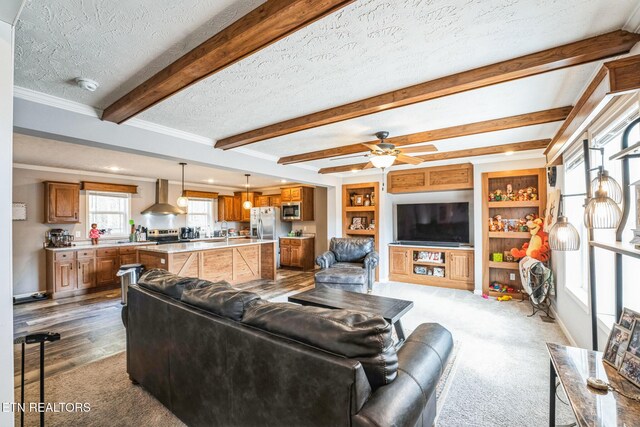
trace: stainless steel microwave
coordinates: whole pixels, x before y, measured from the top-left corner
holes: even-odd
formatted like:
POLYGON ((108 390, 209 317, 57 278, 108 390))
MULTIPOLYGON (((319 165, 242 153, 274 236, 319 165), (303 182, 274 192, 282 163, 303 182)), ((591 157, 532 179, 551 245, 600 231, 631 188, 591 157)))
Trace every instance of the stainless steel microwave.
POLYGON ((281 217, 283 221, 297 221, 301 219, 301 202, 289 202, 281 204, 281 217))

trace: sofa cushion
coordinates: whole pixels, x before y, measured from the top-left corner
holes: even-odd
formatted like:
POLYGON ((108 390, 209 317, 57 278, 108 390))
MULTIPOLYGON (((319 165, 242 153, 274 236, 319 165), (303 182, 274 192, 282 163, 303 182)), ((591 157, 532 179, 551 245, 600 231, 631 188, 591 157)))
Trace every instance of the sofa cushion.
POLYGON ((341 268, 335 267, 321 270, 315 273, 315 283, 333 283, 356 284, 367 284, 367 279, 366 270, 362 269, 363 268, 358 269, 351 267, 343 267, 341 268))
POLYGON ((257 300, 249 304, 242 319, 243 323, 349 358, 356 359, 362 364, 372 389, 388 384, 397 376, 398 358, 392 338, 392 326, 381 317, 347 310, 339 310, 297 305, 289 303, 276 303, 263 300, 257 300))
POLYGON ((365 268, 363 263, 353 262, 337 262, 330 267, 333 268, 356 268, 361 269, 365 268))
POLYGON ((258 294, 251 292, 236 290, 225 282, 222 284, 214 283, 209 286, 189 289, 185 289, 182 294, 181 301, 221 316, 225 317, 238 321, 242 319, 247 304, 252 301, 260 299, 258 294))
POLYGON ((196 288, 209 286, 211 282, 197 278, 181 277, 162 269, 152 269, 144 272, 138 280, 137 284, 143 287, 163 294, 175 299, 180 299, 185 288, 196 288))
POLYGON ((367 254, 374 251, 374 240, 371 238, 334 238, 331 239, 330 246, 330 250, 335 254, 336 262, 362 262, 367 254))

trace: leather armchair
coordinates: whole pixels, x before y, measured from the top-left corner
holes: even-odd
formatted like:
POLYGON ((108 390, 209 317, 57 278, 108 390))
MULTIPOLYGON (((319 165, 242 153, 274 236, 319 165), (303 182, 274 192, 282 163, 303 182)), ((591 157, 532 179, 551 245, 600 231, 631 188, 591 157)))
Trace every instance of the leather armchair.
POLYGON ((333 237, 330 242, 329 251, 317 257, 316 262, 322 269, 333 268, 360 268, 366 270, 367 284, 367 288, 370 293, 373 288, 373 278, 374 272, 379 263, 379 255, 375 250, 373 238, 339 238, 333 237))

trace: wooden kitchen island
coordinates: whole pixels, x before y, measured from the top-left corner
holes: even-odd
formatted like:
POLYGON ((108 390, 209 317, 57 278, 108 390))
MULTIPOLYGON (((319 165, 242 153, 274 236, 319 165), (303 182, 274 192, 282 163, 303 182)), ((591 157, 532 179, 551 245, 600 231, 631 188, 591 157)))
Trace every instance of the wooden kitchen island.
POLYGON ((211 281, 217 281, 224 280, 230 283, 241 283, 258 279, 267 279, 274 280, 276 276, 276 240, 246 239, 215 242, 192 242, 161 245, 145 248, 138 251, 139 262, 144 265, 145 269, 162 268, 180 276, 195 277, 211 281))

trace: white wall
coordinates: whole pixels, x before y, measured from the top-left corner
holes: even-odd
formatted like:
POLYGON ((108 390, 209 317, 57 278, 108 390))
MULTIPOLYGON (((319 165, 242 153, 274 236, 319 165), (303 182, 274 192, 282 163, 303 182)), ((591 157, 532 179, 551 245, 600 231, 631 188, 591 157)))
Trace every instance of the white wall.
MULTIPOLYGON (((0 241, 0 294, 0 362, 0 402, 14 402, 13 361, 13 329, 12 280, 12 230, 11 226, 12 158, 13 108, 13 27, 7 23, 0 21, 0 75, 0 223, 0 228, 3 232, 0 241)), ((12 426, 14 421, 12 412, 0 412, 0 425, 7 426, 12 426)))

